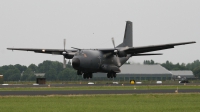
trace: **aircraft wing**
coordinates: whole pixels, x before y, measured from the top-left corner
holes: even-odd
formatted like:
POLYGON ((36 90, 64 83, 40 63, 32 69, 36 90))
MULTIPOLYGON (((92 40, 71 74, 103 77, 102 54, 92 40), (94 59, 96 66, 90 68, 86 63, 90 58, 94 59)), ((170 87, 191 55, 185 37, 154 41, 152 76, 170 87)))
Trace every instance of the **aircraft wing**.
POLYGON ((139 47, 131 47, 124 50, 127 54, 132 54, 134 57, 134 53, 136 55, 137 54, 149 52, 161 50, 174 48, 175 46, 188 44, 197 43, 194 41, 190 42, 175 43, 168 44, 158 45, 145 46, 139 47))
POLYGON ((9 50, 14 50, 27 51, 32 51, 37 53, 41 53, 52 54, 63 55, 63 52, 77 52, 77 50, 71 50, 57 49, 41 49, 27 48, 6 48, 9 50))
MULTIPOLYGON (((195 41, 190 41, 192 42, 188 42, 174 43, 169 44, 155 45, 146 46, 136 47, 126 47, 116 48, 120 51, 123 51, 128 54, 131 54, 131 56, 140 56, 155 55, 163 55, 159 53, 149 54, 146 52, 149 52, 161 50, 174 48, 176 46, 189 44, 196 43, 195 41), (146 53, 147 53, 148 54, 143 54, 146 53)), ((116 50, 112 48, 110 49, 97 49, 105 53, 114 53, 114 50, 116 50)))
MULTIPOLYGON (((188 44, 197 43, 194 41, 190 42, 175 43, 159 45, 144 46, 140 47, 125 47, 121 49, 119 48, 120 51, 123 51, 127 53, 127 54, 131 54, 133 56, 137 56, 154 55, 163 55, 161 54, 143 54, 143 53, 155 51, 161 50, 174 48, 175 46, 188 44)), ((63 55, 63 52, 65 52, 69 53, 73 55, 76 51, 77 53, 77 49, 73 50, 56 49, 42 49, 26 48, 6 48, 9 50, 15 50, 28 51, 32 51, 37 53, 41 53, 54 54, 63 55)), ((99 50, 105 53, 114 53, 115 48, 111 48, 109 49, 97 49, 95 50, 99 50)))

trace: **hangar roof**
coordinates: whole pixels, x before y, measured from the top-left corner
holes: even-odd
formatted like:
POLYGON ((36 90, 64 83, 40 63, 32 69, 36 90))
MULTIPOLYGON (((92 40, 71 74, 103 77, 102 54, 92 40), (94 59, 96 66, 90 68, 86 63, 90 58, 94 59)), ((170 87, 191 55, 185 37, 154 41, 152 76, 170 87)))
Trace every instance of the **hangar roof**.
MULTIPOLYGON (((121 72, 119 73, 117 73, 117 77, 161 77, 163 76, 170 77, 172 76, 171 72, 170 72, 166 69, 160 65, 138 65, 126 64, 121 67, 120 68, 121 72)), ((107 77, 107 74, 105 73, 93 73, 93 76, 96 77, 107 77)))
POLYGON ((188 70, 180 70, 182 71, 178 70, 173 70, 175 71, 169 71, 171 72, 173 76, 193 76, 194 78, 194 75, 192 71, 188 70))
POLYGON ((121 73, 118 74, 171 74, 169 71, 160 65, 130 65, 126 64, 124 65, 119 69, 121 69, 121 73))

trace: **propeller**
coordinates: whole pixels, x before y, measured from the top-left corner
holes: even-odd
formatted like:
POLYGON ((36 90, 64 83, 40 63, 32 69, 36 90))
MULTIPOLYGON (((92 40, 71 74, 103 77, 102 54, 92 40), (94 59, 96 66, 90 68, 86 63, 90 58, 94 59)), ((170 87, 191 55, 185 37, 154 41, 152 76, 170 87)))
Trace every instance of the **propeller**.
POLYGON ((64 39, 64 51, 65 51, 66 39, 64 39))
POLYGON ((66 68, 66 61, 64 55, 63 58, 63 68, 66 68))
POLYGON ((121 67, 121 63, 119 58, 117 54, 118 51, 117 50, 115 46, 115 43, 114 38, 112 38, 112 42, 114 47, 114 51, 116 54, 116 60, 118 68, 120 65, 121 67))
POLYGON ((112 42, 114 46, 115 49, 115 43, 114 38, 112 38, 112 42))
POLYGON ((64 39, 64 46, 63 59, 63 68, 66 68, 66 63, 65 56, 64 56, 66 53, 65 47, 66 43, 66 39, 64 39))

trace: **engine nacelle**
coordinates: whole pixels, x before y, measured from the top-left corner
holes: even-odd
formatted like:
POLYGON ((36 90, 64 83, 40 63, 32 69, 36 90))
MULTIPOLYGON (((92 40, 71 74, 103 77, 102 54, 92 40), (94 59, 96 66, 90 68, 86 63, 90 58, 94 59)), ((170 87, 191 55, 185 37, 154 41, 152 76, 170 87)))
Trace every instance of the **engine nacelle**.
POLYGON ((123 51, 119 51, 117 52, 118 56, 119 57, 126 57, 128 55, 123 51))

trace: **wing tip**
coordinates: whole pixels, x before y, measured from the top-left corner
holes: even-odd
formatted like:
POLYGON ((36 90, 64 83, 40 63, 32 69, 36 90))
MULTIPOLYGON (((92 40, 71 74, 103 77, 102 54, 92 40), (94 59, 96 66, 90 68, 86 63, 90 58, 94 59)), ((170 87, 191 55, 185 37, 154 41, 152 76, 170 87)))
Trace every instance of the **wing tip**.
POLYGON ((7 48, 7 50, 12 50, 12 48, 7 48))

